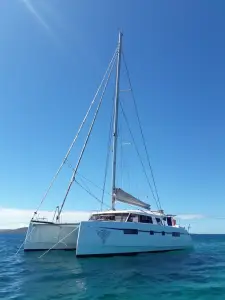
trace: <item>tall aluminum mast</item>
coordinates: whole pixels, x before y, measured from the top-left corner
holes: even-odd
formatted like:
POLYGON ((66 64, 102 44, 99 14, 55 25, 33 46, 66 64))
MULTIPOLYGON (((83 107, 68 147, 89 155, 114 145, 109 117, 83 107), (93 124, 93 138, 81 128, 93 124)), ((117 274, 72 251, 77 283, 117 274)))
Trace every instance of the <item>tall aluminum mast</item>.
POLYGON ((114 115, 113 134, 113 151, 112 170, 112 210, 115 210, 115 202, 116 198, 115 194, 116 182, 116 168, 117 148, 118 128, 118 117, 119 97, 119 91, 120 71, 121 52, 122 42, 122 34, 123 33, 119 32, 118 49, 117 59, 116 76, 115 98, 114 101, 114 115))

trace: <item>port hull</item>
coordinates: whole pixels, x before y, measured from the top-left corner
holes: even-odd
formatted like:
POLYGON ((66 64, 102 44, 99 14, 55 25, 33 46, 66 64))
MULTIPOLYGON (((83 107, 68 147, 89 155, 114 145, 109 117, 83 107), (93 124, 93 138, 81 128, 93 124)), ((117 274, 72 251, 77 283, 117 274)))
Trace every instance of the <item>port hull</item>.
POLYGON ((76 250, 77 235, 78 236, 79 223, 57 223, 49 222, 31 221, 28 228, 24 244, 24 251, 30 251, 47 250, 51 248, 54 250, 76 250))

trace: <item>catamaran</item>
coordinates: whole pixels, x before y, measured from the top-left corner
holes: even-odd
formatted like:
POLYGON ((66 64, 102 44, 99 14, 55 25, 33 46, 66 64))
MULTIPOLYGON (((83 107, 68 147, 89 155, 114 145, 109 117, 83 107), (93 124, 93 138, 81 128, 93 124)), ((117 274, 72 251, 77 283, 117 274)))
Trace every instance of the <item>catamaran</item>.
MULTIPOLYGON (((153 188, 145 171, 145 173, 149 186, 157 205, 157 210, 152 210, 150 205, 120 188, 116 186, 117 168, 118 132, 118 113, 120 106, 123 111, 120 101, 120 83, 121 61, 123 56, 122 47, 122 33, 120 32, 117 46, 100 85, 95 95, 72 143, 69 149, 44 196, 40 203, 43 203, 54 183, 64 165, 68 162, 68 158, 84 124, 101 89, 102 91, 101 96, 91 124, 76 165, 73 169, 73 173, 67 190, 62 202, 61 206, 56 208, 52 221, 43 220, 37 217, 37 212, 40 206, 34 214, 30 222, 24 243, 24 251, 39 250, 76 250, 76 256, 80 257, 128 254, 134 254, 142 252, 151 252, 181 250, 192 246, 192 239, 187 229, 176 224, 175 216, 171 214, 167 214, 162 210, 152 170, 150 163, 142 129, 141 127, 139 115, 137 114, 151 175, 153 180, 153 188), (113 117, 112 144, 112 173, 111 196, 112 201, 110 210, 93 212, 88 220, 79 222, 67 223, 61 221, 61 215, 67 198, 73 184, 77 179, 78 170, 84 154, 98 114, 106 88, 114 66, 116 66, 116 78, 113 117), (116 201, 122 202, 128 205, 139 207, 141 209, 132 209, 116 210, 116 201)), ((132 88, 130 83, 130 89, 132 93, 132 88)))

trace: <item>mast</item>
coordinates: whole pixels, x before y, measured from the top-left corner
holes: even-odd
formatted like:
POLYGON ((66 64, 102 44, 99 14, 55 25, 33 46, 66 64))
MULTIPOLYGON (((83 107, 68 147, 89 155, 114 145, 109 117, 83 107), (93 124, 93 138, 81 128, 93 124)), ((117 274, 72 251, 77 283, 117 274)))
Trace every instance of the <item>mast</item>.
POLYGON ((120 32, 119 31, 118 48, 117 60, 116 75, 116 85, 115 90, 114 109, 114 115, 113 134, 113 151, 112 170, 112 210, 115 210, 115 202, 116 198, 115 194, 116 182, 116 166, 117 152, 117 148, 118 128, 118 116, 119 96, 119 90, 120 70, 121 53, 122 41, 122 33, 120 32))

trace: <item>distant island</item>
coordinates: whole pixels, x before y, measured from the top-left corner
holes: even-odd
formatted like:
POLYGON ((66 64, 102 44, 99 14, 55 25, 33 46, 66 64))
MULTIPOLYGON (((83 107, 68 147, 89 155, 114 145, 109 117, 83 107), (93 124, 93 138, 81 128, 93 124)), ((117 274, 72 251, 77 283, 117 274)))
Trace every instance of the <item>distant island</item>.
POLYGON ((29 227, 21 227, 23 228, 11 229, 0 229, 0 235, 1 233, 8 234, 13 234, 17 233, 20 234, 24 233, 25 234, 28 228, 29 227))

